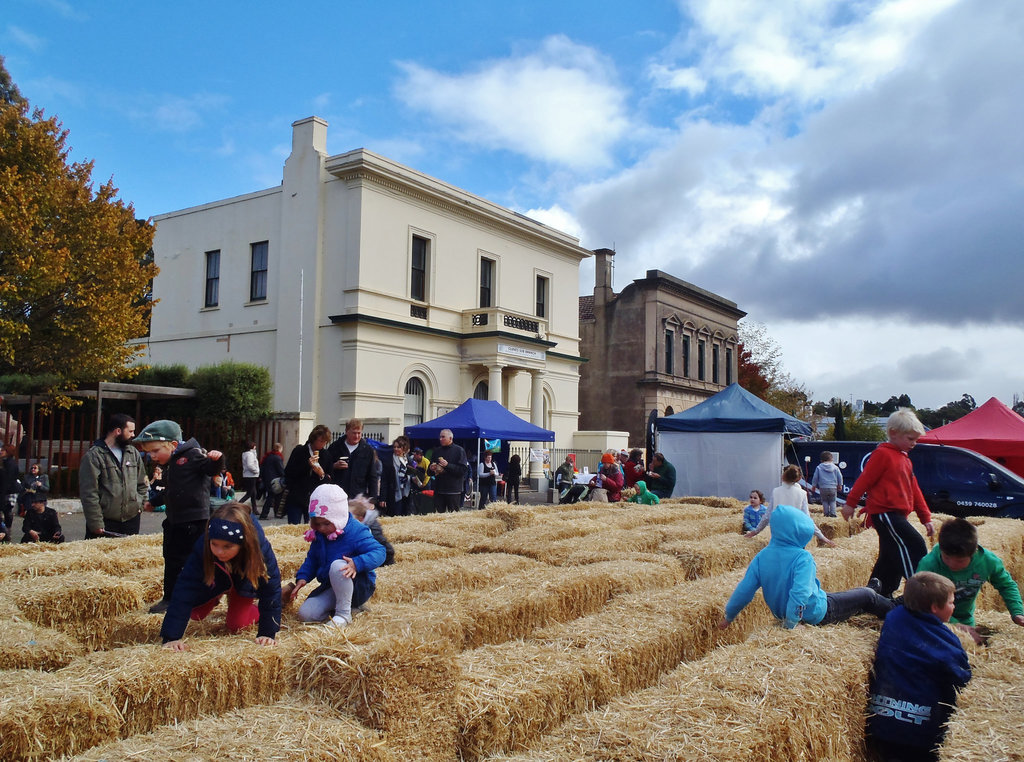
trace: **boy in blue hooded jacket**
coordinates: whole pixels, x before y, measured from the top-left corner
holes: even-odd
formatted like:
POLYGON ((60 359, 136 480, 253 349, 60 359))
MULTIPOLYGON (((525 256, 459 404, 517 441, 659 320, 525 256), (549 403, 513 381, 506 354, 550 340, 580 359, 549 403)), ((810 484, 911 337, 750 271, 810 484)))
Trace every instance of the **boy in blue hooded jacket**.
POLYGON ((718 625, 724 630, 753 598, 758 589, 762 589, 764 600, 774 615, 783 621, 784 628, 791 629, 801 622, 810 625, 837 624, 857 614, 867 612, 883 619, 895 605, 891 600, 880 595, 871 587, 861 587, 838 593, 824 593, 817 579, 814 557, 805 547, 814 536, 815 525, 808 515, 791 506, 780 505, 772 512, 770 520, 771 536, 769 544, 752 559, 744 576, 727 603, 724 616, 718 625))

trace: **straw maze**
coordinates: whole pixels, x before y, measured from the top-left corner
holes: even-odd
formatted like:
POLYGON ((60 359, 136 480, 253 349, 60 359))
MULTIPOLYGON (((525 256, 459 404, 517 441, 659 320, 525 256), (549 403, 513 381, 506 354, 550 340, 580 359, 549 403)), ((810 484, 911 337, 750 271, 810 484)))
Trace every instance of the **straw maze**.
MULTIPOLYGON (((160 536, 0 549, 0 759, 163 760, 237 759, 505 760, 862 760, 863 708, 878 624, 866 617, 838 626, 785 631, 776 626, 760 598, 724 633, 716 628, 724 604, 747 562, 767 540, 741 538, 738 501, 686 498, 649 507, 590 504, 560 507, 492 506, 485 511, 384 520, 385 530, 396 547, 398 563, 380 570, 372 610, 341 632, 300 624, 288 605, 276 648, 257 647, 250 635, 226 635, 222 612, 189 627, 189 652, 172 653, 158 647, 161 617, 145 613, 145 603, 160 597, 160 536)), ((1014 627, 993 590, 985 589, 979 621, 993 631, 989 647, 970 650, 976 678, 964 693, 943 753, 943 760, 1018 759, 1015 733, 1024 704, 1024 628, 1014 627)), ((841 547, 814 549, 823 588, 836 591, 864 583, 877 550, 874 534, 819 515, 821 526, 841 547)), ((978 520, 982 544, 1001 556, 1016 579, 1024 580, 1024 521, 978 520)), ((271 527, 268 532, 286 580, 293 575, 307 550, 297 527, 271 527)))

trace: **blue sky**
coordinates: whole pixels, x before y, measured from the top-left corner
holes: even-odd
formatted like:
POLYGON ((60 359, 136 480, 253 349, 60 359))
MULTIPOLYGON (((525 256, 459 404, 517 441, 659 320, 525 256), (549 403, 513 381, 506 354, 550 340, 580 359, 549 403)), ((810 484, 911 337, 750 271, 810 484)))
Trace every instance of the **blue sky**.
MULTIPOLYGON (((586 248, 615 247, 617 290, 655 267, 733 299, 780 342, 785 368, 817 397, 879 399, 907 392, 918 406, 938 406, 965 393, 1011 402, 1024 388, 1021 282, 1024 275, 1024 129, 1024 4, 1016 0, 777 0, 694 0, 605 3, 582 2, 228 3, 123 4, 56 0, 6 0, 0 22, 0 54, 27 99, 63 120, 77 159, 94 159, 96 180, 111 178, 143 217, 277 185, 290 143, 290 122, 314 114, 327 119, 331 154, 363 146, 578 236, 586 248)), ((581 293, 592 288, 592 264, 581 272, 581 293)))

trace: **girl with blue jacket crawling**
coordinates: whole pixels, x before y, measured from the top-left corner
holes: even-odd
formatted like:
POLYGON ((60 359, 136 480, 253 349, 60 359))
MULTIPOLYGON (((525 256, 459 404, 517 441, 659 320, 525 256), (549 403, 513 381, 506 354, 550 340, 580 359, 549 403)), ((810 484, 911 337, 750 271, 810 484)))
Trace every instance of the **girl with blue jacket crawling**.
POLYGON ((779 505, 770 515, 771 540, 752 560, 743 578, 728 601, 720 627, 725 630, 752 599, 760 587, 767 606, 788 630, 799 624, 818 625, 833 624, 844 621, 857 614, 868 612, 882 619, 897 605, 890 599, 879 595, 875 588, 881 583, 873 578, 868 586, 837 593, 824 593, 817 579, 814 557, 805 547, 815 535, 815 525, 808 515, 793 506, 779 505))
POLYGON ((276 557, 259 524, 252 520, 249 508, 243 504, 231 501, 214 510, 204 533, 196 543, 176 582, 161 630, 165 648, 181 652, 187 648, 182 639, 189 620, 202 620, 212 611, 226 592, 228 600, 227 627, 232 633, 258 622, 256 644, 274 646, 281 619, 281 583, 276 557))
POLYGON ((296 575, 296 582, 288 590, 291 600, 314 577, 320 584, 301 605, 297 613, 303 622, 326 621, 331 626, 342 628, 351 622, 353 609, 359 609, 374 594, 376 578, 375 569, 385 561, 385 548, 372 535, 370 529, 349 512, 347 495, 339 485, 329 483, 318 486, 311 494, 309 505, 310 528, 304 536, 311 544, 305 560, 296 575))

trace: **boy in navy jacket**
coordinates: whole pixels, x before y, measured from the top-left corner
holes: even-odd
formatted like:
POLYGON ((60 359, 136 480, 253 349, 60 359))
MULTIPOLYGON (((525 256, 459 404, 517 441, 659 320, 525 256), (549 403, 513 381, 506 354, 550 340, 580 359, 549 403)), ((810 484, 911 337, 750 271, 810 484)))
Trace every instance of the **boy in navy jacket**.
POLYGON ((883 760, 937 760, 946 722, 955 706, 958 691, 972 678, 967 656, 957 637, 946 625, 954 611, 955 588, 951 580, 931 572, 920 572, 909 578, 904 591, 904 605, 896 608, 887 615, 879 640, 869 690, 867 736, 883 760))

